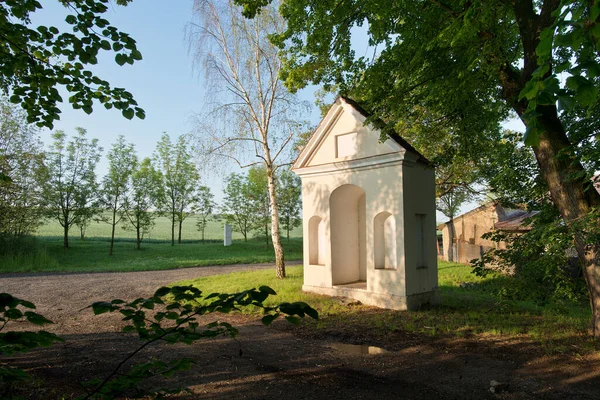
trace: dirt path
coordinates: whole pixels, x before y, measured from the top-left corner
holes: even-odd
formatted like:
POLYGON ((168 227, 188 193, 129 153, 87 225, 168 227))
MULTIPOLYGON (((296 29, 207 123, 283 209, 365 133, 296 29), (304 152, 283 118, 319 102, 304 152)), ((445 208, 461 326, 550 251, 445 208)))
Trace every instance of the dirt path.
POLYGON ((63 334, 80 333, 89 333, 101 331, 115 331, 115 324, 106 325, 106 320, 120 321, 117 314, 114 319, 107 316, 95 317, 89 312, 80 311, 94 302, 116 299, 132 300, 136 298, 151 296, 158 287, 181 280, 234 272, 273 268, 272 264, 240 264, 235 265, 200 267, 158 271, 111 273, 76 273, 10 274, 0 275, 0 291, 33 302, 38 307, 37 312, 56 323, 46 329, 50 331, 63 334), (100 318, 105 322, 99 326, 95 322, 100 318))
MULTIPOLYGON (((343 327, 338 332, 291 328, 282 321, 267 329, 250 317, 229 316, 231 322, 242 328, 238 340, 224 339, 211 340, 191 346, 156 345, 139 354, 138 363, 153 357, 164 359, 191 357, 196 363, 193 369, 166 383, 172 386, 186 385, 194 392, 185 398, 220 399, 397 399, 600 399, 600 357, 596 355, 580 356, 545 356, 533 343, 521 341, 501 341, 476 337, 460 340, 435 339, 398 332, 378 344, 393 350, 379 354, 362 354, 340 348, 338 342, 369 343, 369 336, 343 327), (491 379, 507 385, 502 393, 494 394, 489 391, 491 379)), ((273 267, 262 265, 237 265, 150 272, 82 274, 56 274, 0 276, 0 292, 8 292, 37 303, 39 312, 57 322, 49 330, 59 333, 67 342, 3 360, 27 370, 40 379, 35 386, 24 388, 23 394, 30 399, 70 399, 82 393, 80 382, 108 374, 121 359, 140 344, 134 336, 120 333, 122 324, 117 315, 92 316, 91 310, 78 311, 95 301, 117 298, 131 299, 149 295, 159 286, 177 280, 237 271, 273 267)))

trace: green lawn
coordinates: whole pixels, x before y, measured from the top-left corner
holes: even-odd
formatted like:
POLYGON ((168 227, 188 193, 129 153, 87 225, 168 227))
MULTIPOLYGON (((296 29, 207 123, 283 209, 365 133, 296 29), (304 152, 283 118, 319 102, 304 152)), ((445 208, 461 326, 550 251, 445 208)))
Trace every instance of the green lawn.
MULTIPOLYGON (((275 256, 271 245, 267 248, 264 237, 250 238, 246 243, 240 235, 234 233, 232 246, 223 247, 223 230, 221 222, 212 221, 207 228, 205 235, 207 243, 200 243, 200 235, 195 226, 195 217, 191 217, 184 222, 182 234, 183 243, 171 247, 170 236, 170 221, 164 217, 159 217, 151 235, 143 240, 141 251, 135 248, 134 233, 118 228, 113 256, 108 256, 109 248, 110 225, 103 223, 90 225, 84 242, 80 238, 76 226, 71 230, 69 250, 64 250, 60 224, 56 222, 48 222, 39 229, 35 238, 23 244, 23 248, 18 256, 0 257, 0 272, 69 272, 132 271, 170 269, 194 266, 273 262, 275 256)), ((287 260, 298 260, 302 258, 302 249, 301 228, 294 231, 289 242, 284 238, 283 242, 287 260)))
POLYGON ((591 316, 588 304, 569 303, 538 305, 531 302, 503 300, 494 294, 501 286, 503 278, 479 278, 473 275, 469 266, 439 261, 439 277, 440 305, 430 306, 418 311, 406 312, 379 309, 365 306, 347 306, 332 298, 302 292, 302 267, 287 268, 289 278, 283 281, 275 279, 274 270, 266 270, 207 277, 176 283, 196 285, 206 293, 217 292, 229 293, 263 285, 271 287, 279 294, 267 300, 269 305, 282 302, 305 301, 320 312, 320 322, 306 321, 305 328, 345 332, 355 331, 359 336, 383 339, 399 331, 435 337, 464 337, 474 335, 485 337, 516 338, 520 340, 533 340, 539 342, 548 353, 581 351, 582 352, 600 350, 600 345, 591 339, 588 330, 591 316), (473 282, 467 288, 460 287, 463 282, 473 282))

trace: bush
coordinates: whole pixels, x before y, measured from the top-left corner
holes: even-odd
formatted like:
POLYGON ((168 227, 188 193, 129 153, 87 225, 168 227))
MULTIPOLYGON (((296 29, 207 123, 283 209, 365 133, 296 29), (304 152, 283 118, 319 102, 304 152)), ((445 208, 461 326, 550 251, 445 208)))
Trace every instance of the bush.
POLYGON ((482 237, 499 242, 503 241, 507 243, 507 249, 493 249, 485 253, 481 259, 472 261, 473 270, 476 275, 481 276, 497 273, 512 275, 514 279, 506 280, 506 284, 497 295, 503 298, 514 300, 531 300, 542 304, 552 300, 564 300, 581 301, 586 299, 587 293, 585 283, 578 260, 569 256, 574 254, 572 236, 568 231, 557 212, 551 207, 546 207, 538 214, 531 218, 531 231, 523 233, 518 233, 497 231, 488 233, 482 237))

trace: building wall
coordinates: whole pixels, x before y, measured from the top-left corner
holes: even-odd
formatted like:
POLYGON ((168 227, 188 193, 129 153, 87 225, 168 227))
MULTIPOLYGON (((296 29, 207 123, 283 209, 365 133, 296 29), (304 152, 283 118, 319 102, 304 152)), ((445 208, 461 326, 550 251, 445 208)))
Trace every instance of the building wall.
POLYGON ((485 251, 495 248, 506 248, 506 243, 502 242, 498 243, 488 239, 483 239, 481 236, 486 233, 493 231, 495 223, 499 221, 500 215, 503 212, 500 206, 493 203, 487 203, 482 206, 472 211, 457 217, 446 223, 442 229, 443 247, 443 259, 447 261, 451 261, 463 263, 469 263, 473 259, 480 258, 485 251))

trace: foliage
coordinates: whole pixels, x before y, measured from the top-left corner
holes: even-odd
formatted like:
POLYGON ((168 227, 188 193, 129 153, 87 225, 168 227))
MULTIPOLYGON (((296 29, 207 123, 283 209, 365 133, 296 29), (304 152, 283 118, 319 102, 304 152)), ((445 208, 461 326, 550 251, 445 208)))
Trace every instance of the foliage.
POLYGON ((162 212, 171 216, 172 223, 171 234, 172 246, 175 242, 175 225, 178 221, 179 227, 178 243, 181 243, 182 237, 182 226, 183 222, 191 213, 191 208, 195 200, 195 191, 198 185, 199 176, 195 166, 192 161, 187 142, 188 138, 184 135, 180 136, 175 144, 172 143, 168 134, 164 133, 157 145, 154 158, 157 166, 156 169, 160 171, 162 176, 162 184, 163 190, 159 207, 162 212))
POLYGON ((120 221, 123 216, 123 211, 126 204, 125 200, 129 195, 131 188, 131 176, 138 163, 137 156, 135 153, 134 145, 126 142, 124 136, 120 135, 117 139, 107 157, 109 161, 109 170, 103 181, 102 194, 102 203, 111 213, 111 219, 105 222, 110 223, 112 229, 109 255, 113 254, 114 239, 116 226, 120 221))
POLYGON ((32 233, 42 222, 44 200, 40 189, 46 177, 46 169, 43 162, 44 157, 37 129, 26 123, 24 112, 11 105, 4 98, 0 98, 0 172, 5 178, 0 181, 0 235, 10 237, 16 240, 23 235, 32 233))
MULTIPOLYGON (((262 304, 271 295, 276 295, 275 291, 267 286, 246 290, 236 293, 212 293, 205 296, 200 289, 192 286, 160 287, 152 297, 135 299, 132 303, 117 299, 107 302, 96 302, 90 306, 96 315, 108 312, 120 312, 128 325, 123 328, 123 332, 135 332, 144 343, 120 362, 110 375, 103 380, 97 379, 85 384, 90 390, 86 398, 109 399, 129 394, 139 395, 138 383, 153 375, 171 376, 175 372, 188 369, 194 361, 190 359, 179 359, 168 363, 158 360, 136 365, 124 374, 121 370, 124 364, 147 346, 157 342, 172 344, 179 343, 192 344, 200 340, 223 336, 236 337, 239 331, 229 323, 218 321, 211 322, 202 328, 196 318, 214 313, 228 313, 252 306, 263 310, 264 314, 262 320, 263 324, 268 325, 281 316, 293 324, 299 324, 301 319, 306 315, 318 320, 318 312, 304 302, 284 303, 270 307, 262 304)), ((163 392, 162 388, 149 393, 163 392)), ((145 390, 141 393, 147 394, 145 390)))
POLYGON ((269 246, 269 227, 271 224, 271 210, 268 186, 268 180, 266 170, 263 166, 252 166, 247 170, 246 180, 249 193, 249 197, 248 201, 253 209, 252 220, 251 224, 257 235, 263 234, 268 248, 269 246))
POLYGON ((447 217, 451 220, 457 215, 460 208, 469 198, 469 194, 465 188, 459 187, 454 187, 454 188, 446 192, 439 197, 436 201, 436 206, 437 210, 443 213, 447 217))
POLYGON ((198 216, 197 220, 196 225, 198 229, 201 233, 201 240, 203 244, 205 241, 205 231, 211 215, 217 204, 214 201, 214 196, 210 190, 210 188, 206 186, 199 186, 197 193, 197 201, 195 209, 194 209, 197 216, 198 216))
POLYGON ((86 129, 76 127, 77 135, 68 142, 66 135, 63 131, 57 131, 51 135, 54 140, 46 155, 49 178, 44 188, 44 196, 47 202, 47 210, 49 218, 57 219, 64 230, 63 240, 65 249, 69 247, 69 231, 73 224, 89 212, 89 208, 97 208, 97 195, 98 191, 96 179, 95 168, 99 160, 102 149, 98 145, 97 139, 88 140, 86 136, 86 129))
POLYGON ((161 188, 160 189, 161 176, 159 172, 155 170, 150 159, 146 158, 132 171, 131 180, 131 190, 130 195, 125 197, 123 207, 121 213, 126 222, 122 227, 127 230, 132 230, 136 232, 136 247, 140 250, 142 240, 153 228, 155 224, 156 213, 151 210, 159 201, 161 188))
POLYGON ((254 208, 251 199, 250 189, 244 175, 240 174, 232 173, 225 179, 224 200, 221 213, 224 217, 227 223, 231 224, 235 230, 242 234, 246 242, 248 234, 253 227, 254 208))
POLYGON ((496 241, 504 241, 508 243, 506 249, 494 249, 487 251, 481 259, 472 261, 475 273, 479 276, 484 276, 501 272, 512 276, 509 286, 502 288, 502 293, 505 298, 516 300, 531 300, 542 304, 551 301, 571 300, 578 301, 585 299, 586 293, 585 282, 581 273, 581 267, 574 250, 572 236, 566 226, 562 223, 556 210, 550 203, 546 203, 542 210, 527 222, 532 227, 530 231, 522 233, 495 231, 483 235, 484 238, 496 241))
MULTIPOLYGON (((31 310, 36 308, 33 303, 18 298, 6 293, 0 293, 0 355, 11 355, 18 352, 27 352, 38 347, 46 347, 63 340, 56 335, 42 330, 36 332, 32 331, 5 331, 8 324, 19 323, 28 323, 39 326, 53 323, 41 315, 31 310)), ((18 368, 2 365, 0 365, 0 396, 3 398, 13 398, 12 391, 19 386, 27 383, 30 377, 26 372, 18 368)))
MULTIPOLYGON (((55 26, 32 26, 30 17, 43 8, 39 0, 8 0, 0 3, 0 30, 2 34, 0 45, 3 50, 0 54, 0 87, 4 93, 11 93, 10 102, 19 103, 27 113, 27 122, 52 129, 54 121, 59 119, 58 103, 63 101, 59 91, 60 86, 70 93, 69 101, 74 109, 81 109, 89 115, 92 111, 95 100, 109 109, 113 107, 121 111, 124 117, 131 119, 134 115, 143 119, 145 114, 129 92, 122 88, 114 87, 94 74, 90 67, 98 63, 98 55, 103 51, 114 51, 116 64, 121 65, 143 59, 134 39, 114 27, 103 17, 109 9, 109 0, 61 0, 66 12, 65 20, 71 29, 61 33, 55 26)), ((131 0, 117 0, 117 4, 124 5, 131 0)))
POLYGON ((301 198, 301 179, 288 169, 283 167, 279 172, 277 190, 279 195, 280 207, 280 219, 282 228, 286 231, 286 236, 289 243, 290 231, 297 227, 301 226, 302 221, 300 217, 300 213, 302 205, 301 198))

